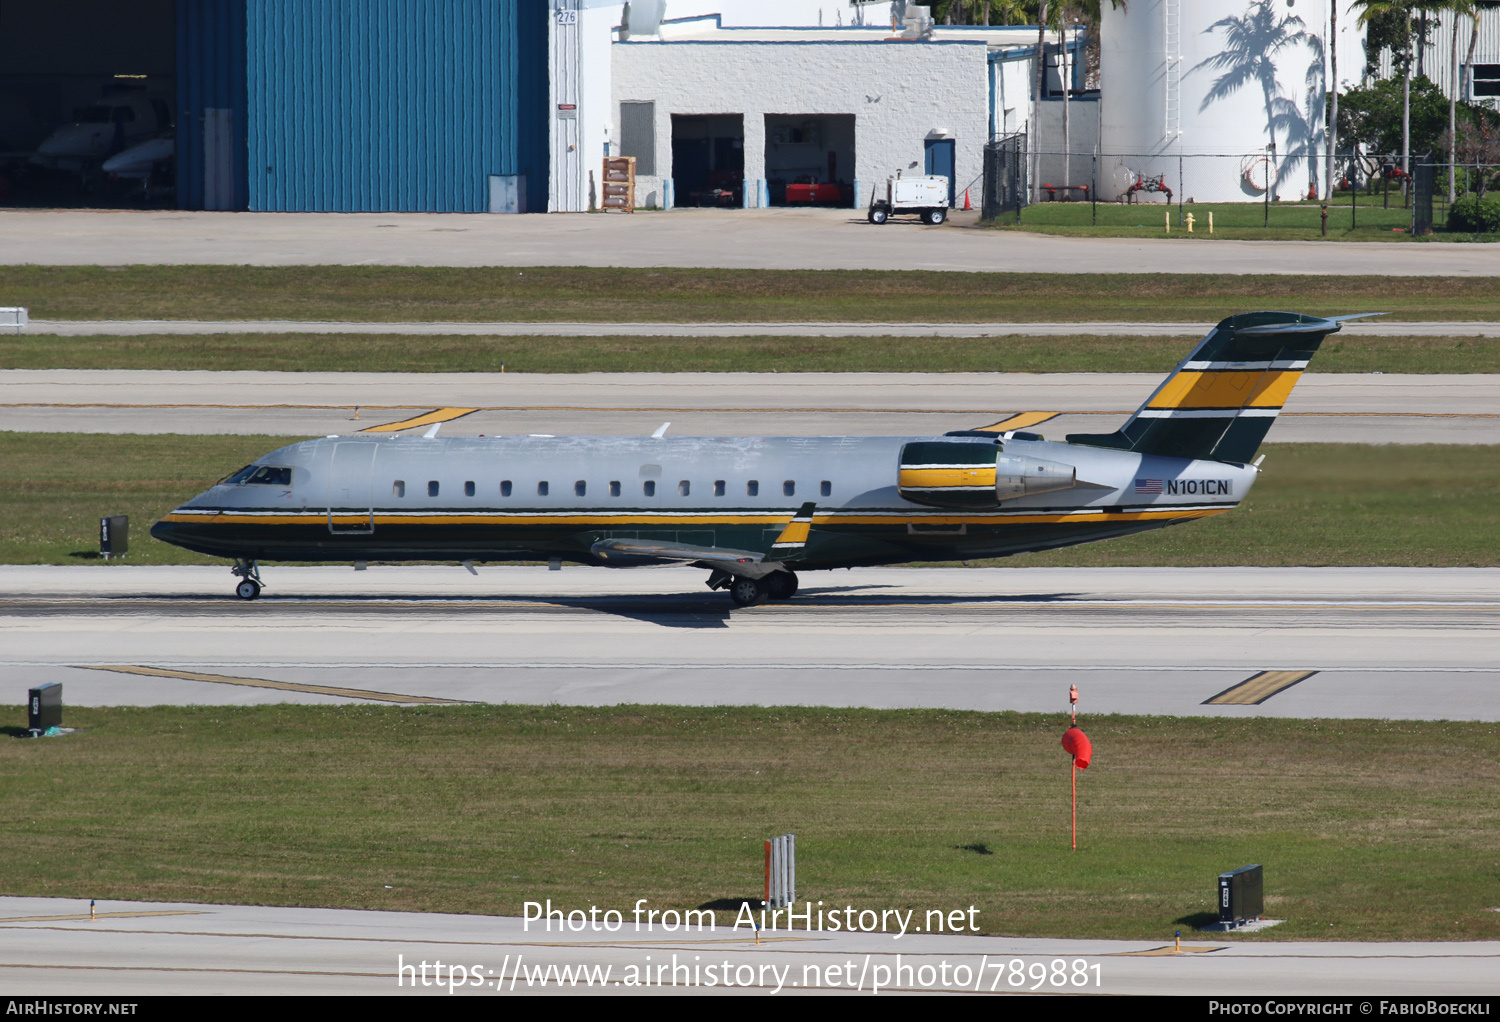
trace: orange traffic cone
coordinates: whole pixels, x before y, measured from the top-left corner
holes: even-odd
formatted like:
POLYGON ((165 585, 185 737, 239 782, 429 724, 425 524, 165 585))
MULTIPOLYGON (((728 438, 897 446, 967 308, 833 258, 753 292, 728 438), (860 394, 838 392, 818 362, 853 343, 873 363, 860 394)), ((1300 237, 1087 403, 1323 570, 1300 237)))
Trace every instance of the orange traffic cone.
POLYGON ((966 188, 964 195, 964 201, 963 210, 967 211, 971 210, 971 208, 968 190, 966 188))

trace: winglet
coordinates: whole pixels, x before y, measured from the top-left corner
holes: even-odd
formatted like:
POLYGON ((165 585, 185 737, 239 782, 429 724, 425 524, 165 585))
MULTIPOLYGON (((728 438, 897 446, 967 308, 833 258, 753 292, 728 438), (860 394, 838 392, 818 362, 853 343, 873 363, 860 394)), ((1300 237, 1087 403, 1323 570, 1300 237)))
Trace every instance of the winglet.
POLYGON ((655 431, 651 435, 652 438, 657 439, 663 438, 671 424, 671 422, 665 422, 655 431))
POLYGON ((432 438, 436 436, 442 424, 440 421, 431 425, 423 434, 423 438, 432 438))
POLYGON ((772 545, 771 552, 777 554, 796 553, 804 548, 808 537, 815 509, 815 502, 806 502, 800 508, 772 545))

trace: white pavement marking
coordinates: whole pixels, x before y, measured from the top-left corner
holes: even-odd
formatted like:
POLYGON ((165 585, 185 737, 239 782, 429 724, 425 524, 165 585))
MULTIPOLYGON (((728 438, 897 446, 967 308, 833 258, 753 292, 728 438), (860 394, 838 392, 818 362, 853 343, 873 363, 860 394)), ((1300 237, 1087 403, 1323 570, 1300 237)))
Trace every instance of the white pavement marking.
MULTIPOLYGON (((452 993, 707 992, 774 993, 809 989, 869 994, 876 979, 889 991, 1019 992, 1033 986, 1025 974, 1037 962, 1047 974, 1056 958, 1065 961, 1065 984, 1041 987, 1048 992, 1217 996, 1348 996, 1351 1014, 1360 1014, 1359 1001, 1386 996, 1493 996, 1499 988, 1500 942, 1386 943, 1243 941, 1196 936, 1183 944, 1187 954, 1142 954, 1170 947, 1170 942, 882 932, 777 931, 757 945, 749 928, 638 929, 629 902, 598 906, 621 914, 616 930, 562 931, 516 917, 148 902, 102 902, 110 912, 192 912, 184 915, 87 920, 87 903, 80 900, 0 897, 0 992, 29 995, 266 994, 406 994, 448 997, 452 993), (647 966, 663 966, 660 985, 632 986, 647 966), (84 919, 6 923, 4 917, 79 915, 84 919), (1022 983, 1011 982, 1012 959, 1021 959, 1022 983), (1080 960, 1079 983, 1068 979, 1080 960), (440 983, 432 974, 442 960, 440 983)), ((980 928, 1004 925, 978 916, 980 928)))
POLYGON ((755 211, 680 210, 631 216, 378 213, 258 213, 8 210, 0 212, 0 263, 46 265, 232 264, 237 265, 588 266, 745 268, 1077 273, 1082 268, 1140 274, 1189 273, 1412 276, 1419 275, 1489 276, 1500 270, 1500 252, 1490 246, 1461 243, 1375 243, 1069 238, 957 226, 868 225, 861 210, 771 210, 755 211))
MULTIPOLYGON (((703 337, 923 337, 974 338, 1017 336, 1204 336, 1214 323, 1152 322, 954 322, 950 323, 782 322, 700 323, 654 322, 378 322, 329 321, 31 320, 24 334, 68 336, 108 336, 228 334, 383 334, 433 336, 542 336, 575 337, 638 336, 703 337)), ((1382 337, 1399 336, 1500 337, 1500 322, 1404 322, 1368 320, 1346 322, 1343 335, 1382 337)))
POLYGON ((1048 710, 1068 683, 1079 684, 1093 712, 1500 720, 1500 671, 1493 654, 1500 615, 1500 569, 871 569, 803 575, 802 595, 792 604, 740 610, 701 587, 702 573, 687 568, 629 572, 520 566, 483 568, 476 578, 455 567, 267 568, 267 596, 250 605, 234 600, 223 567, 0 567, 0 686, 18 690, 47 680, 64 681, 69 704, 328 702, 333 697, 99 673, 77 667, 105 663, 213 671, 285 682, 490 702, 579 704, 806 705, 1048 710), (1263 669, 1318 670, 1318 676, 1257 706, 1201 706, 1202 701, 1263 669))

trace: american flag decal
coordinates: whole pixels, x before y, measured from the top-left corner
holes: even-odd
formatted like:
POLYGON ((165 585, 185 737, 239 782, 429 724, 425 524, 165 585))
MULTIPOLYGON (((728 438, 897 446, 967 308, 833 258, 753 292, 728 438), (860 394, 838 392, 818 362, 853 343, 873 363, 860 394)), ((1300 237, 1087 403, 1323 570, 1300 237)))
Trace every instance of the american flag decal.
POLYGON ((1134 492, 1139 495, 1161 495, 1163 491, 1163 480, 1159 479, 1150 479, 1136 478, 1135 483, 1134 492))

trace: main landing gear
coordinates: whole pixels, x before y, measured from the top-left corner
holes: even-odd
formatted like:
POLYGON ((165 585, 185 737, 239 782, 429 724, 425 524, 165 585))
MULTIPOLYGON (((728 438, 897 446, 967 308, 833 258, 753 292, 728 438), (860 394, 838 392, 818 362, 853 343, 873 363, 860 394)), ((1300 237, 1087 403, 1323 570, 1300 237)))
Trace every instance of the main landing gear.
POLYGON ((258 560, 237 559, 232 569, 233 574, 241 578, 235 589, 236 595, 243 600, 249 601, 258 598, 261 593, 263 586, 258 569, 258 560))
POLYGON ((751 606, 768 601, 789 601, 798 591, 798 579, 794 572, 787 570, 778 570, 758 579, 747 576, 736 576, 716 569, 706 584, 712 589, 727 588, 730 596, 736 605, 744 607, 751 606))

